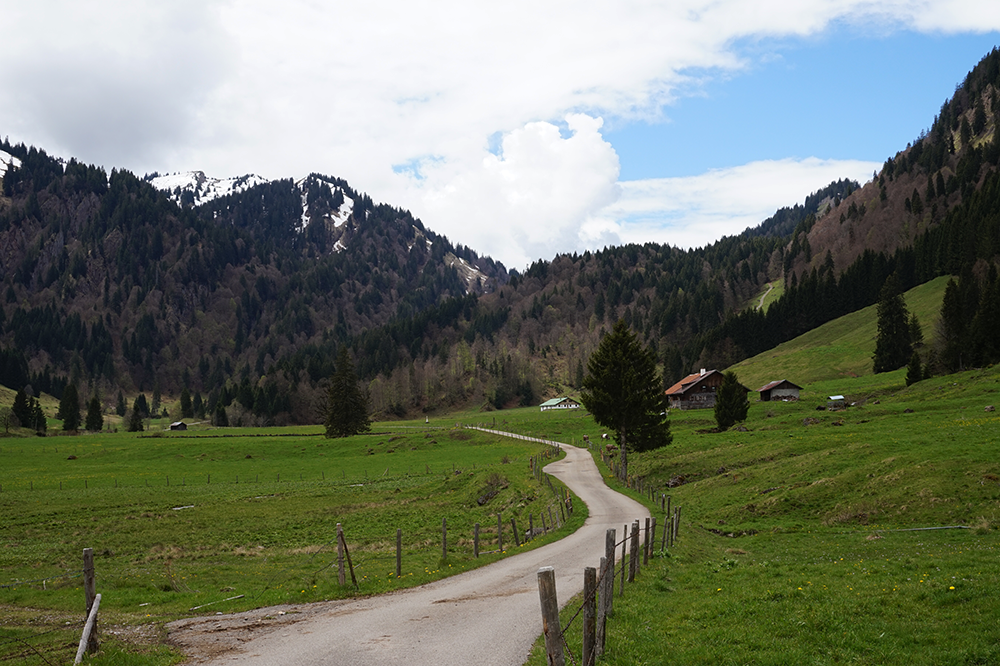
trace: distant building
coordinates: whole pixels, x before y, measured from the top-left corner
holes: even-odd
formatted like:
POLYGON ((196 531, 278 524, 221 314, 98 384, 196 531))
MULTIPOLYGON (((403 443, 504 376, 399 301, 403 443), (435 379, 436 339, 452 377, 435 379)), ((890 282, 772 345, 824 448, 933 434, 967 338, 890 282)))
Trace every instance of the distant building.
POLYGON ((772 382, 756 390, 760 393, 760 401, 787 400, 798 400, 800 396, 801 387, 787 380, 779 380, 772 382))
MULTIPOLYGON (((689 409, 714 408, 717 390, 721 386, 723 379, 723 374, 716 370, 707 370, 703 369, 699 372, 691 374, 670 387, 665 393, 668 400, 668 404, 671 409, 689 409)), ((750 391, 744 387, 744 391, 750 391)))
POLYGON ((833 396, 829 396, 828 398, 827 409, 832 410, 845 409, 846 405, 846 398, 842 395, 835 395, 833 396))
POLYGON ((568 397, 559 397, 548 400, 540 405, 540 410, 545 411, 555 409, 576 409, 581 407, 580 403, 568 397))
POLYGON ((182 420, 177 422, 171 423, 169 427, 171 431, 186 431, 188 427, 182 420))

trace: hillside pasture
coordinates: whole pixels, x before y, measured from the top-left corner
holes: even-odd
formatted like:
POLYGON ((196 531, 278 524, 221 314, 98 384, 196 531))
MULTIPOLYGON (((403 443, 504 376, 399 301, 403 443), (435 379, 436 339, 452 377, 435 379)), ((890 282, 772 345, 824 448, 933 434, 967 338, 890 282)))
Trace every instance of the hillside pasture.
MULTIPOLYGON (((730 664, 841 663, 919 665, 990 663, 1000 662, 1000 596, 1000 415, 1000 368, 994 367, 930 379, 905 387, 905 370, 808 384, 800 402, 752 402, 745 428, 715 433, 711 410, 671 412, 674 442, 670 447, 631 457, 631 472, 671 496, 672 506, 682 506, 681 537, 676 546, 656 556, 616 604, 608 629, 606 664, 730 664), (847 410, 826 411, 826 395, 835 391, 849 397, 847 410)), ((579 657, 579 631, 569 637, 579 657)), ((574 599, 565 612, 567 620, 580 604, 574 599)), ((538 647, 530 664, 545 663, 538 647)), ((605 468, 608 485, 618 483, 605 468)))

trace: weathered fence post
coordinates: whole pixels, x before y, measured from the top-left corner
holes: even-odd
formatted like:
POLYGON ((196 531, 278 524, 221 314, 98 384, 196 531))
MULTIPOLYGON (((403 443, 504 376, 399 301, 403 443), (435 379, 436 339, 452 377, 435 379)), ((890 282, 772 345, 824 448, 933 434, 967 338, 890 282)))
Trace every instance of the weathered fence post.
POLYGON ((560 627, 559 612, 556 591, 554 569, 550 565, 539 569, 537 576, 542 617, 543 631, 547 657, 547 665, 552 666, 565 666, 562 644, 562 633, 560 627))
POLYGON ((545 518, 544 512, 540 512, 540 517, 542 524, 543 528, 542 526, 543 533, 547 533, 548 531, 548 527, 546 523, 545 518))
POLYGON ((477 558, 479 557, 479 540, 480 524, 475 522, 474 529, 474 557, 477 558))
POLYGON ((595 647, 596 643, 596 597, 597 591, 596 570, 592 567, 586 567, 584 574, 583 636, 583 653, 582 660, 583 666, 594 666, 596 655, 595 647))
POLYGON ((397 579, 401 577, 401 528, 397 528, 396 541, 396 575, 397 579))
POLYGON ((629 539, 628 538, 628 525, 626 524, 623 528, 622 555, 621 556, 621 576, 619 596, 623 596, 624 592, 626 576, 626 550, 629 539))
POLYGON ((499 552, 503 553, 502 530, 502 521, 501 514, 499 511, 497 515, 498 535, 498 548, 499 552))
POLYGON ((676 519, 675 522, 675 535, 674 533, 675 539, 679 536, 679 526, 681 519, 681 508, 679 505, 675 510, 676 519))
POLYGON ((634 582, 638 570, 639 554, 639 521, 635 520, 632 526, 632 531, 630 535, 630 544, 629 563, 628 582, 634 582))
POLYGON ((519 548, 521 544, 516 524, 515 518, 511 518, 512 530, 513 528, 515 544, 519 548))
POLYGON ((340 585, 342 586, 346 584, 345 570, 344 547, 343 530, 341 523, 337 523, 337 537, 338 559, 338 580, 340 585))
POLYGON ((607 567, 604 573, 604 596, 606 597, 605 610, 605 614, 610 617, 613 613, 614 580, 615 568, 616 531, 613 527, 606 530, 605 556, 607 563, 607 567))
POLYGON ((442 560, 447 560, 447 531, 446 518, 442 518, 442 560))
POLYGON ((526 538, 526 542, 533 539, 534 537, 533 513, 529 513, 529 525, 528 538, 526 538))
MULTIPOLYGON (((86 614, 89 619, 96 599, 96 580, 92 547, 83 549, 83 570, 86 614)), ((96 613, 94 619, 94 625, 88 639, 86 646, 87 651, 94 654, 99 648, 99 644, 97 636, 96 613)))
POLYGON ((648 565, 650 549, 650 526, 651 520, 647 517, 645 520, 645 527, 643 543, 643 558, 642 565, 648 565))
POLYGON ((651 526, 649 538, 649 544, 647 549, 650 551, 650 557, 652 557, 655 548, 656 534, 657 521, 654 515, 651 520, 651 526))
POLYGON ((74 666, 82 663, 84 652, 87 651, 94 652, 96 649, 91 650, 89 646, 92 640, 96 641, 95 637, 96 633, 97 616, 101 599, 101 595, 96 593, 93 606, 90 610, 78 648, 74 663, 74 666))

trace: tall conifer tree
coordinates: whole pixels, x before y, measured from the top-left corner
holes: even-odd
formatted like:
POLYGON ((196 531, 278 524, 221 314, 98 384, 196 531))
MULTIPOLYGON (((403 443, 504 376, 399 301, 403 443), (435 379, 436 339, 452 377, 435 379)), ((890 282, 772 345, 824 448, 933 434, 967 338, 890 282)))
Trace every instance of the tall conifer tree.
POLYGON ((873 356, 873 372, 880 373, 895 370, 907 365, 913 353, 909 323, 909 314, 901 292, 897 276, 893 273, 886 281, 880 293, 880 299, 877 305, 877 330, 876 347, 873 356))
POLYGON ((369 431, 371 426, 369 415, 369 399, 367 393, 360 388, 353 363, 345 346, 341 346, 328 392, 326 420, 326 437, 345 437, 369 431))
POLYGON ((643 346, 621 318, 609 333, 603 337, 598 348, 588 360, 588 376, 584 379, 581 401, 599 424, 611 430, 621 452, 620 478, 626 479, 628 472, 628 452, 649 450, 667 445, 673 440, 665 413, 665 397, 662 387, 662 380, 656 369, 656 355, 643 346))

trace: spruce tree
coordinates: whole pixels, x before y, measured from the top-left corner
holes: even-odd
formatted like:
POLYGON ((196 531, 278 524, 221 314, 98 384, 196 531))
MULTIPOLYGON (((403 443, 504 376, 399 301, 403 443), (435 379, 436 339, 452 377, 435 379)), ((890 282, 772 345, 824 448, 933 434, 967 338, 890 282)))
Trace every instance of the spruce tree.
POLYGON ((47 420, 40 403, 36 398, 32 397, 29 401, 33 416, 31 420, 32 426, 36 431, 36 432, 43 433, 47 430, 47 420))
POLYGON ((194 411, 189 390, 186 387, 182 389, 180 396, 180 404, 181 418, 194 418, 194 411))
POLYGON ((873 355, 873 372, 880 373, 895 370, 907 365, 913 352, 909 322, 909 314, 899 286, 898 278, 893 273, 886 281, 882 288, 877 306, 877 334, 875 351, 873 355))
POLYGON ((17 420, 19 425, 23 427, 31 427, 33 414, 29 402, 28 397, 23 388, 16 393, 12 408, 13 415, 17 420))
POLYGON ((74 383, 70 383, 65 387, 59 406, 59 413, 57 417, 63 420, 63 431, 74 431, 79 429, 81 422, 81 418, 78 392, 74 383))
POLYGON ((121 417, 125 417, 127 410, 127 405, 123 393, 119 391, 116 408, 117 415, 121 417))
POLYGON ((669 422, 666 417, 665 402, 661 377, 656 369, 656 355, 641 345, 636 335, 620 319, 602 339, 597 350, 592 354, 588 362, 588 376, 584 379, 581 401, 597 423, 611 430, 621 452, 620 478, 626 479, 628 472, 628 452, 645 451, 668 445, 672 440, 669 422))
POLYGON ((918 352, 914 351, 907 367, 907 374, 905 380, 906 385, 909 386, 924 379, 924 374, 919 354, 918 352))
POLYGON ((143 432, 142 420, 145 416, 143 407, 144 408, 146 404, 146 396, 140 393, 132 404, 132 409, 126 418, 126 429, 130 432, 143 432), (139 399, 142 398, 141 405, 139 399))
POLYGON ((97 432, 103 430, 103 417, 100 399, 96 392, 89 402, 85 425, 86 431, 97 432))
POLYGON ((718 428, 721 432, 727 430, 737 423, 746 420, 749 407, 746 389, 740 384, 736 375, 733 371, 726 371, 723 375, 723 380, 716 394, 714 413, 718 428))
POLYGON ((369 399, 367 393, 360 388, 353 363, 345 346, 341 346, 328 392, 326 419, 326 438, 346 437, 370 430, 371 422, 369 416, 369 399))

